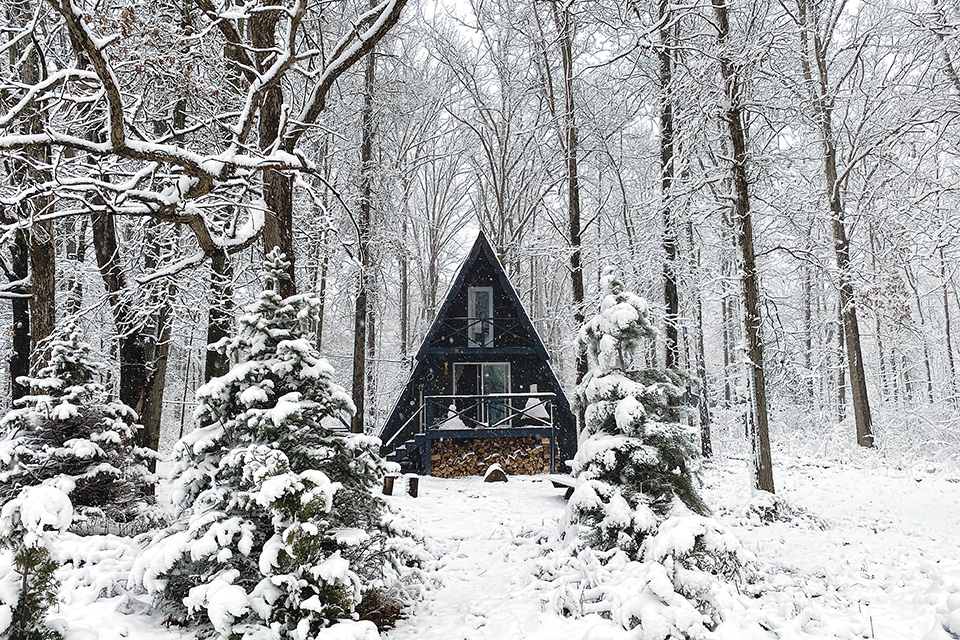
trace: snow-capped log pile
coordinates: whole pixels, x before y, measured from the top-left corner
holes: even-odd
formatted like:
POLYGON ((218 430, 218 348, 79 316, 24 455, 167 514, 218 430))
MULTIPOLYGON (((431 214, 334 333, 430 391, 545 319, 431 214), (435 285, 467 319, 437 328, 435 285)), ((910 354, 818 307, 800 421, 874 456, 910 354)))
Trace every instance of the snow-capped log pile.
POLYGON ((93 356, 90 345, 83 341, 79 327, 72 323, 66 329, 64 339, 52 341, 49 361, 34 378, 21 378, 34 392, 17 401, 16 406, 0 420, 0 505, 14 499, 24 487, 41 484, 57 486, 68 495, 76 512, 75 526, 89 519, 134 525, 137 520, 143 523, 129 528, 146 530, 158 520, 159 516, 145 490, 146 483, 152 480, 145 463, 154 453, 134 446, 136 414, 130 407, 110 399, 102 381, 106 367, 93 356))
POLYGON ((435 441, 431 451, 431 475, 444 478, 474 475, 483 475, 492 464, 500 464, 509 475, 532 475, 550 472, 550 438, 520 437, 452 439, 435 441))
MULTIPOLYGON (((214 345, 236 363, 227 374, 198 389, 199 405, 195 415, 201 426, 177 445, 174 470, 175 502, 183 511, 183 520, 160 536, 134 565, 133 581, 154 593, 170 619, 199 631, 207 638, 316 638, 341 620, 350 619, 368 596, 380 605, 391 600, 391 582, 398 579, 402 565, 382 500, 374 493, 384 471, 377 438, 343 434, 325 427, 323 418, 348 416, 355 410, 345 391, 332 381, 332 368, 316 351, 308 333, 318 302, 313 296, 297 295, 282 299, 277 292, 280 280, 287 277, 287 263, 275 250, 266 258, 266 288, 240 319, 239 334, 214 345)), ((352 636, 376 634, 372 624, 346 623, 352 636)))
POLYGON ((715 597, 737 574, 746 558, 737 540, 717 521, 711 518, 695 487, 696 436, 685 424, 686 410, 678 401, 688 380, 684 372, 645 369, 646 342, 655 336, 646 301, 625 290, 618 279, 607 270, 600 283, 605 292, 600 311, 582 327, 579 337, 593 366, 578 389, 578 401, 585 409, 586 427, 572 469, 577 484, 565 514, 563 532, 541 564, 547 599, 557 610, 569 615, 604 614, 623 631, 638 628, 644 640, 699 637, 719 621, 715 597))

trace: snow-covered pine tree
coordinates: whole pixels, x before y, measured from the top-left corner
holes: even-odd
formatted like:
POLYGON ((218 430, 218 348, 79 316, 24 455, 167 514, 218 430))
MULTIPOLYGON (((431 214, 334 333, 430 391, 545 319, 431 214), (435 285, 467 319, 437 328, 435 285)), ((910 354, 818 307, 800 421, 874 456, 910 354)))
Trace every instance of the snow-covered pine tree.
POLYGON ((586 348, 591 367, 577 391, 577 400, 584 407, 586 427, 573 463, 573 473, 580 481, 570 503, 572 520, 585 530, 578 533, 590 546, 602 550, 618 547, 636 559, 643 540, 672 509, 677 499, 696 513, 702 514, 708 511, 695 489, 691 463, 697 453, 694 437, 684 421, 686 409, 678 401, 689 379, 683 371, 646 368, 644 356, 648 341, 656 337, 646 301, 627 290, 608 268, 602 277, 601 286, 604 293, 600 310, 580 329, 579 340, 586 348))
POLYGON ((0 638, 20 640, 60 640, 62 634, 47 626, 47 612, 56 603, 59 584, 54 574, 60 566, 49 550, 55 538, 70 526, 73 519, 73 508, 66 493, 51 485, 27 486, 12 500, 5 503, 0 511, 0 638))
POLYGON ((389 564, 389 529, 384 520, 384 502, 374 493, 383 473, 377 439, 331 429, 328 422, 349 417, 354 409, 348 394, 332 380, 333 369, 315 350, 309 331, 319 300, 306 294, 280 298, 279 283, 288 276, 288 264, 275 249, 266 258, 266 288, 239 319, 239 333, 213 346, 236 362, 225 376, 213 379, 197 391, 199 427, 176 445, 175 500, 186 512, 185 527, 149 548, 136 572, 145 586, 157 592, 165 609, 184 624, 210 625, 219 638, 310 638, 338 619, 349 618, 376 574, 389 564))
POLYGON ((67 493, 78 514, 104 516, 116 522, 129 522, 154 512, 147 504, 145 485, 149 478, 145 462, 150 452, 134 447, 136 413, 120 402, 110 400, 106 389, 100 380, 106 367, 93 356, 90 345, 83 340, 81 330, 74 322, 65 328, 65 337, 52 342, 49 361, 33 378, 21 378, 22 383, 31 387, 33 393, 18 400, 17 405, 0 420, 0 504, 6 503, 18 495, 24 487, 50 483, 67 493))

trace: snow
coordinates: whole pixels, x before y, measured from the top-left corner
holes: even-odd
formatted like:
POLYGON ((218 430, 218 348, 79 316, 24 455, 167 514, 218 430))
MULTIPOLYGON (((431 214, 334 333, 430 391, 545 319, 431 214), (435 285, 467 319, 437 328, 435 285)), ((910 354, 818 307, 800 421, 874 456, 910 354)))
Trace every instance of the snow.
MULTIPOLYGON (((403 520, 425 535, 436 560, 426 559, 422 597, 394 629, 378 633, 369 621, 342 621, 318 635, 318 640, 549 640, 615 640, 661 637, 670 626, 695 630, 701 619, 675 591, 681 558, 692 549, 697 536, 708 536, 711 546, 742 551, 742 581, 716 592, 714 602, 724 619, 715 629, 695 632, 707 640, 766 640, 853 639, 954 640, 960 629, 960 486, 955 473, 929 473, 923 465, 898 468, 867 451, 859 464, 826 463, 818 459, 776 456, 777 498, 752 491, 747 458, 726 457, 704 464, 702 496, 714 511, 713 519, 687 515, 665 520, 647 555, 663 562, 608 562, 593 594, 614 605, 607 619, 592 609, 574 582, 565 582, 572 599, 566 599, 559 584, 543 579, 551 541, 556 539, 566 504, 560 491, 542 477, 512 476, 509 483, 484 483, 480 477, 452 479, 421 478, 418 499, 400 493, 385 498, 403 520), (569 600, 586 603, 576 618, 563 616, 556 605, 569 600), (631 616, 643 619, 643 630, 625 631, 622 621, 631 616)), ((60 532, 50 549, 61 564, 59 603, 50 618, 68 640, 110 640, 128 637, 149 640, 196 639, 196 631, 163 625, 163 616, 150 610, 151 597, 139 586, 155 578, 144 571, 163 562, 163 557, 147 558, 152 553, 178 557, 176 534, 145 552, 150 534, 138 540, 109 536, 80 537, 60 532)), ((225 573, 205 591, 192 594, 226 624, 246 608, 267 608, 276 596, 268 583, 243 596, 225 573)), ((69 522, 65 506, 51 487, 36 487, 26 513, 49 536, 69 522)), ((18 587, 9 570, 10 554, 0 551, 0 624, 18 587)), ((336 554, 314 570, 335 581, 343 576, 336 554)), ((364 544, 362 534, 346 528, 336 535, 345 544, 364 544)), ((266 544, 259 562, 272 562, 282 543, 266 544)), ((332 494, 336 484, 312 476, 301 478, 332 494)), ((239 522, 216 533, 243 536, 239 522)))
POLYGON ((47 485, 25 487, 16 498, 5 504, 0 512, 0 537, 7 536, 18 524, 24 531, 24 545, 29 546, 44 545, 55 537, 53 533, 61 533, 67 530, 73 520, 73 508, 67 495, 60 489, 47 485))

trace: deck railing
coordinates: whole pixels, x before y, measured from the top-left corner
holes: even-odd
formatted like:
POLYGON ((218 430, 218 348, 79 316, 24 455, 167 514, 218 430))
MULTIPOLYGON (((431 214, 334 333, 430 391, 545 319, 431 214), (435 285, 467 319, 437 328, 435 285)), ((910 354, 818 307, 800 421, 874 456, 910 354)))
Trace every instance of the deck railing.
POLYGON ((518 394, 509 394, 428 396, 424 398, 424 422, 426 430, 515 429, 522 428, 553 429, 554 406, 556 395, 552 393, 538 393, 518 394))

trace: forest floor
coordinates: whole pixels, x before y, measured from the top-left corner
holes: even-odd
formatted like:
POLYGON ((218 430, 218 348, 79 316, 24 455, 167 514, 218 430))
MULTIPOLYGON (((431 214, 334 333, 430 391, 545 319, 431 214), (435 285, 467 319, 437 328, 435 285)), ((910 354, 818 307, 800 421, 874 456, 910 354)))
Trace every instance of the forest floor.
MULTIPOLYGON (((942 624, 960 623, 960 477, 955 466, 920 462, 902 465, 874 452, 854 451, 855 457, 838 461, 821 456, 775 455, 777 493, 791 509, 781 520, 762 524, 750 508, 754 501, 746 457, 730 446, 704 466, 702 494, 715 513, 753 556, 733 606, 724 612, 725 622, 708 636, 711 640, 797 639, 820 638, 902 640, 951 640, 942 624)), ((398 494, 387 499, 403 518, 428 538, 426 544, 437 559, 426 567, 427 584, 420 599, 394 629, 382 633, 385 640, 606 640, 637 637, 595 614, 580 618, 563 617, 549 604, 550 590, 536 577, 545 539, 556 536, 565 505, 561 492, 541 477, 511 477, 508 483, 483 483, 481 478, 443 479, 421 478, 419 498, 398 494)), ((50 619, 68 640, 166 640, 196 638, 191 631, 166 626, 145 597, 125 589, 126 576, 141 549, 133 539, 110 536, 79 537, 65 533, 55 552, 64 561, 73 560, 60 571, 60 602, 50 619)))
MULTIPOLYGON (((717 516, 755 557, 750 584, 744 584, 744 609, 730 613, 713 637, 746 640, 753 638, 874 638, 888 640, 945 640, 950 637, 941 625, 948 593, 960 591, 960 484, 957 479, 888 469, 880 465, 848 465, 780 458, 775 469, 779 495, 793 511, 774 523, 761 523, 748 509, 752 494, 746 460, 726 458, 705 465, 703 494, 717 516)), ((421 479, 420 497, 394 496, 389 501, 431 539, 441 557, 431 574, 435 584, 404 620, 383 635, 390 640, 492 640, 620 637, 609 622, 594 615, 578 619, 561 617, 542 604, 545 595, 535 578, 540 538, 556 532, 565 504, 560 490, 538 477, 511 477, 508 483, 483 483, 481 478, 421 479)))

